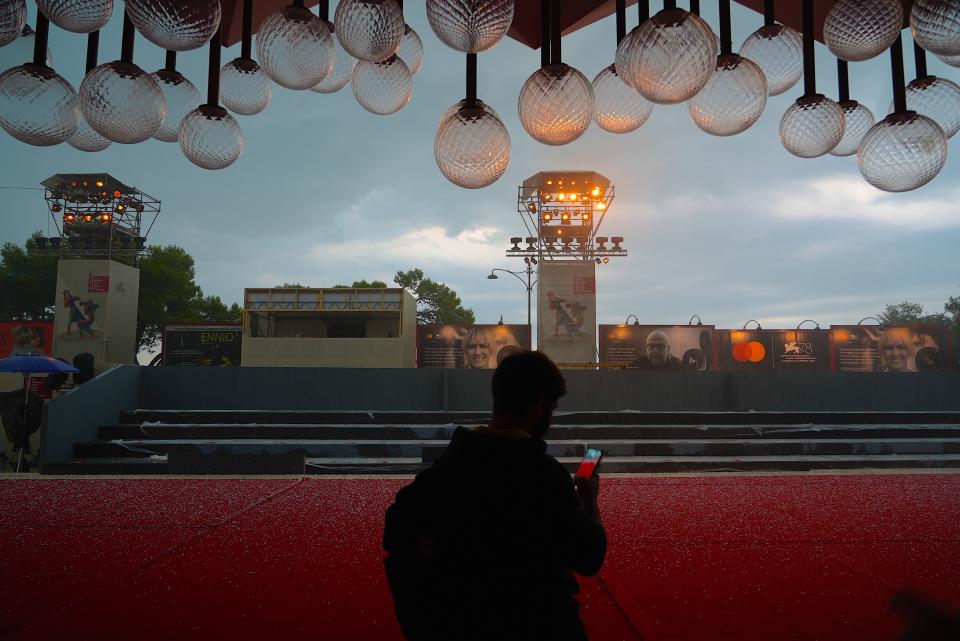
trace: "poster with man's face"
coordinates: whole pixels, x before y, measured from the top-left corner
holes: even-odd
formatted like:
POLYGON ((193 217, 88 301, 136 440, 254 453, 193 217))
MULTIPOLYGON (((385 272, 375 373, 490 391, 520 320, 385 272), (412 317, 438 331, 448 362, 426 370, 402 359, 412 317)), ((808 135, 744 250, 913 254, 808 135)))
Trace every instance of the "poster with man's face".
POLYGON ((713 326, 600 325, 600 347, 601 361, 606 364, 646 370, 676 370, 705 371, 718 369, 713 326))
POLYGON ((431 324, 417 326, 417 367, 433 368, 494 369, 507 355, 531 349, 530 328, 526 325, 476 325, 454 324, 431 324))
POLYGON ((832 359, 835 371, 917 372, 926 371, 942 371, 949 369, 952 353, 951 336, 946 325, 929 325, 891 326, 830 326, 833 346, 832 359))

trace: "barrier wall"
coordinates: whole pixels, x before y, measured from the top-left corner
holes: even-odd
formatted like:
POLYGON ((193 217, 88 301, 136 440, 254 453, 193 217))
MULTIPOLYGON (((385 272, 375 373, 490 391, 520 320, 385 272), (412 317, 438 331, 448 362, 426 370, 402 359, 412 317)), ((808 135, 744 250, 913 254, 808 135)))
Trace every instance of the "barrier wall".
MULTIPOLYGON (((41 436, 41 464, 72 458, 73 443, 97 440, 97 426, 115 423, 122 409, 160 409, 474 411, 489 411, 491 370, 409 369, 136 367, 119 365, 46 405, 41 436)), ((960 373, 703 372, 623 370, 565 371, 568 393, 559 403, 559 411, 885 411, 960 411, 960 373)))

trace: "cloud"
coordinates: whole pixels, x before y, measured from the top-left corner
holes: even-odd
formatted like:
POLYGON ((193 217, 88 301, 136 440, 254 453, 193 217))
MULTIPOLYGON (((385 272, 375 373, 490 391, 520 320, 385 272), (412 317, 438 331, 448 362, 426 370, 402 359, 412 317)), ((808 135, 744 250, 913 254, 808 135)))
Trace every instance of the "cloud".
POLYGON ((405 233, 393 238, 363 241, 359 244, 355 241, 314 244, 310 251, 313 260, 326 262, 334 255, 340 260, 353 258, 356 262, 369 263, 393 263, 402 262, 413 265, 429 265, 439 261, 450 264, 490 267, 502 258, 505 245, 499 236, 500 228, 489 226, 467 228, 452 236, 446 227, 439 226, 428 226, 405 233))
POLYGON ((826 176, 805 181, 788 189, 782 189, 772 193, 772 212, 779 217, 790 220, 826 220, 855 219, 883 225, 908 228, 917 231, 926 231, 960 226, 960 188, 954 187, 943 190, 937 195, 930 193, 906 197, 902 194, 892 194, 878 190, 858 177, 850 176, 826 176))

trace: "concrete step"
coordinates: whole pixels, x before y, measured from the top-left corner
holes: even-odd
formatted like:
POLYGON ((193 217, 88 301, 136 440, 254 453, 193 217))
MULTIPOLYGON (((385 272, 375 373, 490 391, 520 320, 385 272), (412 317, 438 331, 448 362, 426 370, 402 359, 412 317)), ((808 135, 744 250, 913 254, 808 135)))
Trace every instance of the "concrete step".
MULTIPOLYGON (((716 456, 861 455, 908 454, 960 454, 960 438, 902 439, 763 439, 638 439, 548 440, 548 454, 557 457, 583 456, 587 445, 603 449, 606 457, 641 456, 716 456)), ((414 457, 432 460, 446 449, 448 440, 368 440, 364 441, 292 439, 279 440, 269 439, 153 439, 105 441, 77 444, 74 449, 75 458, 88 458, 163 455, 171 452, 224 453, 239 455, 261 454, 266 455, 302 454, 306 457, 358 458, 369 457, 414 457)))
MULTIPOLYGON (((872 424, 876 425, 932 423, 941 424, 960 424, 960 412, 660 412, 568 412, 558 411, 554 418, 554 425, 574 424, 639 425, 717 425, 824 424, 837 425, 872 424)), ((292 410, 161 410, 138 409, 120 413, 120 423, 139 424, 145 422, 188 423, 323 424, 368 424, 377 425, 400 424, 482 424, 489 420, 489 412, 306 411, 292 410)))
MULTIPOLYGON (((747 425, 624 425, 595 424, 557 425, 551 428, 549 435, 552 440, 746 438, 770 437, 788 439, 827 438, 942 438, 960 437, 960 424, 901 424, 882 425, 808 424, 785 425, 769 424, 747 425)), ((188 439, 242 439, 259 438, 282 439, 356 440, 450 439, 458 425, 452 424, 418 425, 387 424, 383 425, 343 425, 315 424, 149 423, 139 424, 117 424, 100 426, 97 437, 102 440, 188 439)))

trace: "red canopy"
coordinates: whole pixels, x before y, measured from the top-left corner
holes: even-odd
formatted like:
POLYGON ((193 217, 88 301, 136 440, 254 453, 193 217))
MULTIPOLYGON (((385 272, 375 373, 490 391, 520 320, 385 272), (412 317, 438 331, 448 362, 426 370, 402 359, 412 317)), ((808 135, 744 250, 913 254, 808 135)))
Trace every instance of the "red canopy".
MULTIPOLYGON (((563 0, 561 8, 562 33, 566 35, 615 13, 615 0, 563 0)), ((508 36, 534 49, 540 48, 540 0, 517 0, 513 22, 508 36)), ((222 24, 223 45, 230 46, 242 39, 242 14, 243 0, 222 0, 223 13, 222 24)), ((802 32, 801 0, 777 0, 775 6, 777 21, 802 32)), ((255 0, 254 5, 253 28, 254 34, 265 18, 279 9, 290 4, 290 0, 255 0)), ((836 0, 814 0, 816 38, 822 42, 822 25, 827 13, 836 0)), ((738 3, 762 14, 764 0, 734 0, 738 3)), ((628 31, 637 23, 636 11, 631 12, 628 8, 636 4, 636 0, 627 0, 628 12, 627 19, 628 31)), ((905 10, 905 26, 912 0, 901 0, 905 10)), ((656 13, 662 5, 655 0, 651 4, 651 13, 656 13)), ((305 6, 310 7, 317 5, 317 1, 306 0, 305 6)), ((703 5, 714 0, 703 0, 703 5)), ((762 20, 758 17, 758 27, 762 20)))

